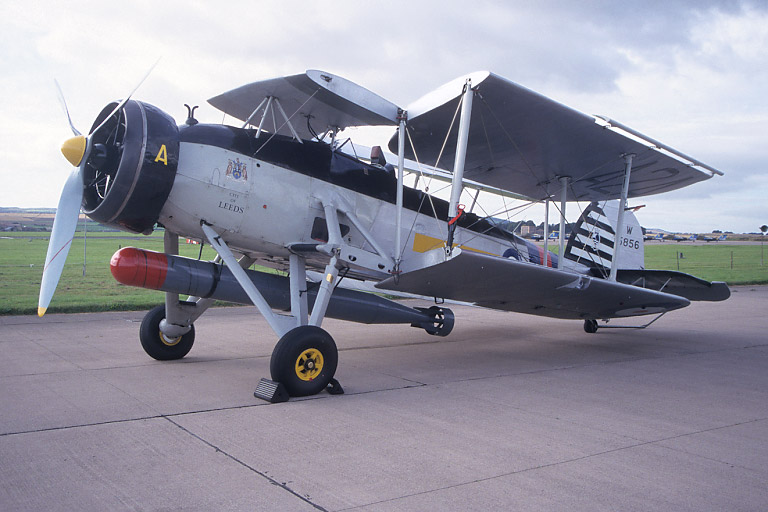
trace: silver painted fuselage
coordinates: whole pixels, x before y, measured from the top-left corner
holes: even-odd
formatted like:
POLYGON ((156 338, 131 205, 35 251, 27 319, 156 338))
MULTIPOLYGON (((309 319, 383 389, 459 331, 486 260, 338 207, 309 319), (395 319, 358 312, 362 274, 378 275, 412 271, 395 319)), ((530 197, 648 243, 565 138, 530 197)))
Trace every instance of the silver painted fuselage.
MULTIPOLYGON (((250 256, 269 266, 282 267, 291 253, 289 248, 298 244, 318 244, 318 240, 312 238, 312 228, 318 219, 326 219, 322 204, 330 202, 347 207, 395 261, 399 252, 394 246, 396 208, 395 204, 257 158, 249 157, 238 152, 206 144, 181 142, 178 168, 173 188, 158 220, 168 229, 185 237, 205 239, 200 226, 201 220, 211 225, 234 250, 250 256)), ((401 237, 405 246, 400 249, 402 272, 424 252, 443 246, 447 236, 447 221, 404 208, 401 237)), ((458 227, 455 236, 455 243, 464 249, 500 256, 513 247, 519 260, 530 260, 531 245, 508 232, 506 237, 493 236, 458 227)), ((341 211, 338 222, 350 227, 343 239, 350 247, 372 250, 366 238, 341 211)), ((365 268, 346 260, 345 265, 361 276, 373 279, 383 279, 392 272, 392 268, 378 269, 365 268)), ((319 260, 314 266, 311 257, 308 261, 310 266, 319 267, 319 260)))

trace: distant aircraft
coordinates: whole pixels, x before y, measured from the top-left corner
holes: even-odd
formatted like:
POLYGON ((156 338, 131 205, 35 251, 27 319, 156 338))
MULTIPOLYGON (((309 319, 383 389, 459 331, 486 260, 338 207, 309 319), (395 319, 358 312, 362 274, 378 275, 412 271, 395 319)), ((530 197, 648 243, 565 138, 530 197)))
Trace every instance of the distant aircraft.
POLYGON ((721 241, 725 241, 727 237, 728 236, 724 234, 716 238, 715 237, 703 236, 702 235, 701 240, 708 242, 710 242, 715 241, 713 242, 721 241))
POLYGON ((558 240, 559 238, 559 232, 557 231, 553 231, 555 232, 550 233, 548 237, 548 240, 558 240))
POLYGON ((531 235, 531 239, 535 240, 536 241, 540 241, 544 239, 543 235, 536 233, 535 233, 531 235))
POLYGON ((663 233, 657 233, 655 236, 652 234, 645 235, 644 238, 645 241, 664 241, 664 237, 663 233))
POLYGON ((677 242, 686 241, 690 241, 692 242, 697 240, 698 235, 697 234, 693 234, 687 237, 683 237, 678 235, 673 235, 673 240, 677 242))
POLYGON ((320 327, 325 317, 365 323, 403 323, 443 337, 451 331, 455 316, 442 305, 445 299, 469 302, 481 307, 583 321, 585 332, 596 333, 599 320, 666 313, 689 305, 692 300, 723 301, 731 294, 725 282, 711 283, 680 272, 645 269, 642 230, 634 214, 626 209, 627 199, 675 190, 723 173, 610 119, 585 115, 490 72, 470 73, 442 87, 404 109, 349 80, 320 70, 246 84, 208 100, 212 105, 243 124, 239 126, 198 123, 191 106, 182 125, 156 107, 130 98, 106 105, 84 136, 69 122, 75 136, 64 143, 61 151, 74 167, 62 191, 43 272, 38 311, 42 317, 55 291, 82 209, 92 220, 130 232, 151 234, 158 224, 164 227, 164 252, 122 247, 110 261, 113 276, 123 284, 165 291, 165 301, 144 316, 138 335, 145 352, 157 360, 182 359, 193 346, 194 324, 216 299, 254 305, 278 337, 270 362, 271 378, 292 396, 312 395, 333 386, 339 355, 333 337, 320 327), (565 246, 564 228, 548 237, 561 243, 558 256, 518 236, 461 204, 462 192, 473 187, 532 202, 560 201, 560 223, 564 224, 566 204, 588 203, 565 246), (396 170, 381 152, 371 152, 371 160, 359 158, 339 133, 349 126, 386 125, 394 130, 388 148, 399 156, 396 170), (451 185, 450 201, 404 185, 405 159, 416 160, 421 164, 449 166, 442 171, 451 185), (179 257, 179 238, 206 241, 219 254, 212 262, 179 257), (349 288, 349 283, 389 294, 412 294, 435 299, 435 306, 419 308, 349 288), (288 273, 278 276, 249 269, 255 262, 288 273))

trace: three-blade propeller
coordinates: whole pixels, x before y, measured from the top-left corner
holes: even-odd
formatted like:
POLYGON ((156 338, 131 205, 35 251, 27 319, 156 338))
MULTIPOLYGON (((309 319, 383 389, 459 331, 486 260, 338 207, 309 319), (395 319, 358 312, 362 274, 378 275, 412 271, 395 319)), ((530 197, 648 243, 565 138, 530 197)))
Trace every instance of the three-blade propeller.
POLYGON ((57 81, 56 85, 59 93, 59 98, 74 135, 62 145, 62 152, 67 160, 75 167, 65 182, 56 211, 43 272, 38 304, 38 315, 42 317, 45 313, 52 298, 63 270, 64 266, 75 232, 79 217, 80 209, 83 197, 83 170, 87 162, 90 150, 92 133, 87 137, 81 135, 72 122, 67 106, 57 81))
POLYGON ((159 59, 151 68, 129 95, 116 106, 108 116, 85 137, 74 126, 58 82, 56 84, 59 94, 59 98, 74 136, 63 143, 61 150, 65 157, 75 168, 70 175, 64 185, 55 216, 42 277, 38 306, 38 315, 42 317, 46 312, 58 284, 75 234, 84 193, 85 183, 84 184, 85 169, 93 148, 93 138, 108 122, 112 118, 122 110, 135 92, 147 78, 159 61, 159 59))

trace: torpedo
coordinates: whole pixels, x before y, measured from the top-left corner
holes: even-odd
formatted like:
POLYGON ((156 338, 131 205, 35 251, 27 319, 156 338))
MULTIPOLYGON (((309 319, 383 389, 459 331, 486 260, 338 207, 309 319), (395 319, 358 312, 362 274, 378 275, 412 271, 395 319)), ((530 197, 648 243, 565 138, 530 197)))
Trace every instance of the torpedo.
MULTIPOLYGON (((113 277, 121 284, 202 298, 207 298, 243 304, 253 304, 228 267, 219 264, 125 246, 111 257, 110 266, 113 277)), ((450 333, 454 322, 453 314, 445 308, 413 308, 371 293, 337 287, 331 297, 326 316, 337 319, 367 324, 410 324, 414 327, 424 328, 428 333, 444 336, 450 333)), ((275 310, 290 311, 290 286, 288 277, 252 270, 245 270, 248 277, 261 292, 268 303, 275 310)), ((309 308, 314 305, 319 284, 307 280, 306 289, 309 308)))

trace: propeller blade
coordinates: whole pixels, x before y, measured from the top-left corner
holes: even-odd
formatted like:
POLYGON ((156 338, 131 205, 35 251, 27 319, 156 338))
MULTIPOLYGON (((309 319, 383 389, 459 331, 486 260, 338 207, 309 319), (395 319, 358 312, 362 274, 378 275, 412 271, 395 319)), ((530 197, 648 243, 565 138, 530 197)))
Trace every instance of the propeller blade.
POLYGON ((67 117, 69 125, 75 136, 80 136, 81 134, 75 127, 72 121, 66 102, 65 98, 60 85, 56 79, 54 79, 55 84, 58 92, 59 101, 67 117))
POLYGON ((78 221, 83 196, 82 167, 79 167, 71 173, 64 185, 55 216, 47 253, 41 284, 38 307, 38 314, 41 318, 45 313, 52 298, 60 278, 74 235, 78 221))
POLYGON ((141 80, 125 99, 123 99, 103 121, 94 129, 89 133, 89 137, 99 131, 115 114, 120 111, 131 98, 132 96, 149 76, 154 69, 160 61, 159 58, 151 67, 141 80))
POLYGON ((38 314, 41 318, 46 312, 59 281, 76 229, 84 193, 83 179, 85 166, 93 148, 92 136, 102 128, 115 114, 121 110, 158 64, 161 59, 158 59, 128 96, 118 104, 102 122, 85 137, 74 127, 60 86, 56 80, 60 100, 75 136, 63 144, 62 151, 69 162, 78 167, 70 175, 64 185, 54 220, 41 284, 38 307, 38 314))

